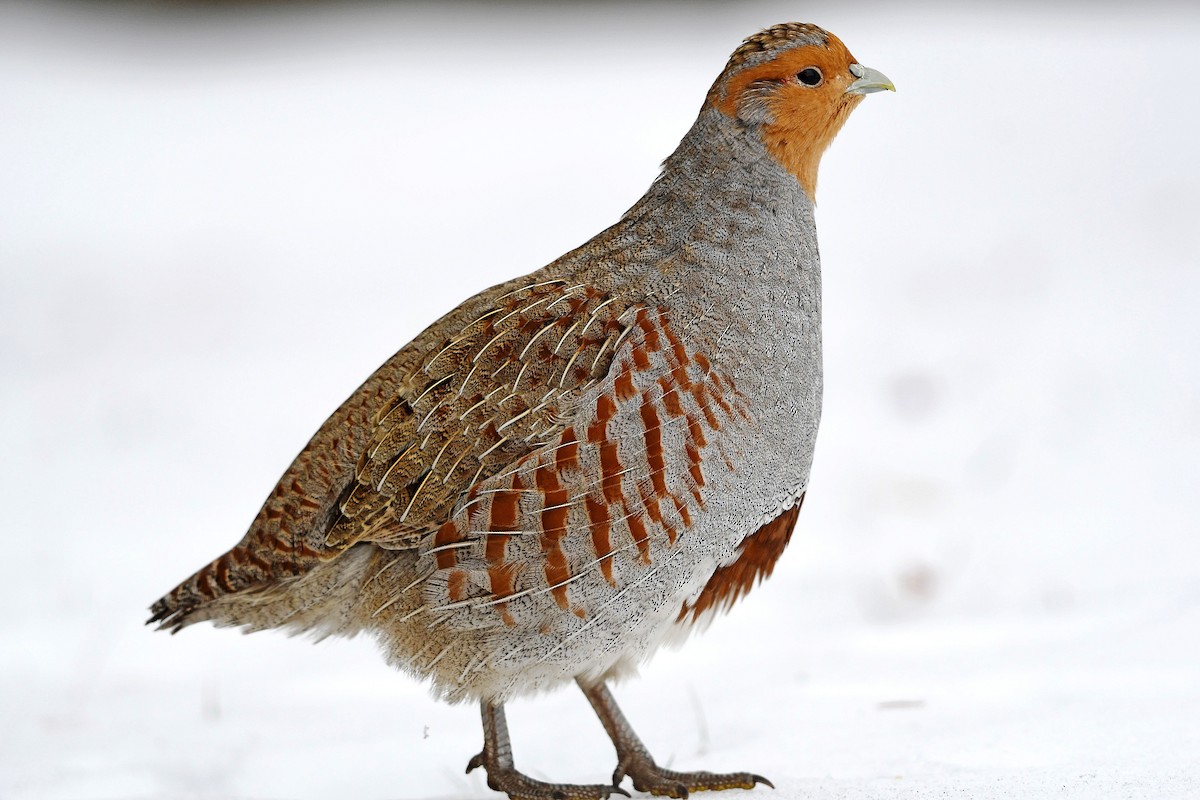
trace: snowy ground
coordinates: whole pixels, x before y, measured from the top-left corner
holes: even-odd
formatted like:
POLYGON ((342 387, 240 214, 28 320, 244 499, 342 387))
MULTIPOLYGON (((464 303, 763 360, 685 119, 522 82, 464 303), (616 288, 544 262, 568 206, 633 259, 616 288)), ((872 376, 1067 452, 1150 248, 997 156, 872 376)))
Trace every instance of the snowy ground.
MULTIPOLYGON (((374 366, 470 291, 541 265, 609 223, 636 199, 690 122, 708 85, 742 35, 798 14, 838 32, 862 61, 892 76, 900 93, 867 98, 825 160, 819 203, 826 295, 827 406, 813 480, 795 542, 770 582, 683 650, 663 654, 616 692, 659 759, 682 768, 751 769, 772 777, 782 798, 1179 798, 1200 796, 1200 530, 1194 505, 1200 484, 1200 109, 1200 11, 1151 4, 1083 5, 1050 11, 1019 3, 967 15, 934 6, 903 12, 865 3, 615 6, 573 13, 547 6, 267 5, 250 9, 9 2, 0 7, 0 468, 7 570, 0 589, 0 798, 492 798, 480 773, 461 774, 481 742, 476 709, 436 704, 419 685, 385 668, 368 641, 310 642, 199 627, 173 638, 142 628, 147 603, 239 538, 273 482, 318 423, 374 366)), ((518 763, 536 776, 596 782, 612 772, 613 754, 581 696, 571 689, 510 707, 518 763)))

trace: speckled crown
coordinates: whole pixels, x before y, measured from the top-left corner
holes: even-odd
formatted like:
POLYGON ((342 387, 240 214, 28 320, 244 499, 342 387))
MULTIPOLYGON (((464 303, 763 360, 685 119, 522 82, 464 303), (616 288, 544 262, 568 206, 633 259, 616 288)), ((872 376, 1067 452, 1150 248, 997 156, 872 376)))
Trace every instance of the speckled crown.
POLYGON ((783 50, 802 45, 819 45, 823 46, 828 44, 828 33, 820 27, 806 23, 790 22, 775 25, 746 38, 743 42, 732 54, 723 72, 727 75, 744 67, 759 64, 770 60, 783 50))

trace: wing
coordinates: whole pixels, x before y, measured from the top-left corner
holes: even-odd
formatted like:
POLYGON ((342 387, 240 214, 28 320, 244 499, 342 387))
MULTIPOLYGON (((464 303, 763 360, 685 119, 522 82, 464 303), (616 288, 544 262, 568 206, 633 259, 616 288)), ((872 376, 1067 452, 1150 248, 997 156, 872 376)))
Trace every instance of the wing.
POLYGON ((152 621, 178 630, 195 610, 225 595, 261 590, 300 576, 359 542, 373 542, 388 548, 412 547, 449 517, 469 488, 560 436, 573 403, 608 372, 615 351, 629 327, 630 309, 620 300, 590 286, 530 277, 485 291, 433 325, 379 369, 320 429, 277 484, 242 541, 152 605, 152 621))
POLYGON ((376 414, 369 443, 359 461, 353 483, 340 503, 340 515, 325 538, 324 546, 340 550, 357 541, 369 541, 388 548, 410 548, 443 523, 469 488, 544 445, 558 439, 581 394, 607 375, 614 351, 627 330, 625 307, 613 298, 585 286, 553 281, 509 292, 421 363, 412 390, 399 394, 376 414))
POLYGON ((569 423, 552 442, 515 460, 510 467, 474 485, 455 512, 420 549, 425 560, 424 611, 436 619, 443 614, 457 614, 455 625, 469 627, 520 626, 535 629, 555 618, 587 619, 599 609, 592 601, 643 581, 673 560, 712 497, 709 479, 718 471, 733 472, 739 452, 726 452, 727 428, 750 423, 750 409, 728 375, 715 368, 702 352, 690 351, 676 334, 666 309, 633 309, 634 321, 612 363, 608 377, 582 394, 569 423))

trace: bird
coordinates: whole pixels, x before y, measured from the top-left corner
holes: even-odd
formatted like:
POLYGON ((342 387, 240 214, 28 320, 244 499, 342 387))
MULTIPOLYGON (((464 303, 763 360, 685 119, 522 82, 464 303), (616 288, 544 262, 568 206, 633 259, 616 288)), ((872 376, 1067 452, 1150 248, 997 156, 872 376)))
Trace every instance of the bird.
POLYGON ((631 674, 661 646, 687 637, 767 578, 790 539, 807 488, 820 416, 822 391, 821 278, 813 209, 821 155, 866 94, 896 89, 883 73, 860 64, 838 37, 813 24, 790 22, 754 33, 737 46, 705 97, 699 115, 642 198, 610 227, 543 268, 478 293, 433 323, 382 365, 321 426, 277 483, 241 541, 152 604, 149 622, 174 632, 194 623, 330 635, 373 634, 390 664, 428 684, 442 700, 480 704, 484 744, 467 769, 485 768, 489 787, 517 800, 598 800, 622 793, 626 776, 636 790, 680 799, 695 791, 772 785, 759 774, 669 771, 656 762, 618 706, 607 684, 631 674), (537 781, 516 769, 505 717, 506 702, 573 681, 580 687, 616 748, 618 765, 609 784, 578 785, 537 781))

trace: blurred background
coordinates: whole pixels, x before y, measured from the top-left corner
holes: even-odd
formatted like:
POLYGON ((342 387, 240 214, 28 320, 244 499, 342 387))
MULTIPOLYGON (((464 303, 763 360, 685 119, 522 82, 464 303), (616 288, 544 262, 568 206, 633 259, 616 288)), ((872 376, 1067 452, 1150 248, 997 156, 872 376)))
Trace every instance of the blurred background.
MULTIPOLYGON (((439 315, 478 289, 541 266, 611 223, 642 193, 691 122, 709 85, 741 38, 780 20, 816 21, 896 82, 898 93, 867 98, 825 158, 817 199, 825 281, 826 407, 812 482, 794 542, 769 582, 682 650, 663 653, 616 693, 660 761, 677 768, 752 769, 776 781, 775 797, 1198 797, 1200 788, 1200 532, 1195 505, 1200 483, 1200 101, 1200 10, 1193 4, 889 4, 865 2, 635 4, 282 2, 250 4, 4 2, 0 7, 0 477, 6 569, 0 588, 0 798, 489 798, 482 772, 462 774, 481 742, 476 708, 437 704, 418 683, 385 667, 369 640, 310 642, 199 626, 173 638, 141 627, 149 602, 239 539, 276 479, 325 416, 374 368, 439 315)), ((582 697, 570 689, 510 706, 517 765, 540 778, 597 782, 612 773, 614 754, 582 697)))

